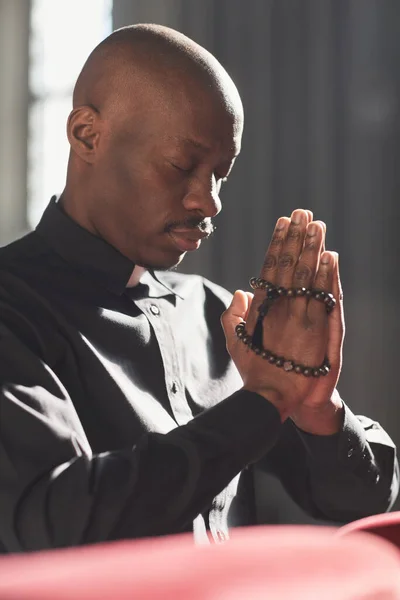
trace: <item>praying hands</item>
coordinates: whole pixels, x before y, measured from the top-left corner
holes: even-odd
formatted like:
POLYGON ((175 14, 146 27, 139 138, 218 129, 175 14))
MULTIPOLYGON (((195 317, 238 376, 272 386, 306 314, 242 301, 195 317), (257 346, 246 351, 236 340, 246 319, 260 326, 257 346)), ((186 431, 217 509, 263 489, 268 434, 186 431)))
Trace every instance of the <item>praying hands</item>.
POLYGON ((325 224, 320 221, 313 221, 311 211, 295 210, 290 219, 283 217, 278 220, 259 277, 251 281, 254 294, 237 291, 222 318, 228 350, 242 377, 245 388, 263 395, 277 408, 283 421, 289 417, 302 429, 310 433, 325 435, 336 433, 342 425, 342 403, 335 391, 341 368, 344 331, 343 306, 338 264, 338 255, 334 252, 325 251, 325 224))

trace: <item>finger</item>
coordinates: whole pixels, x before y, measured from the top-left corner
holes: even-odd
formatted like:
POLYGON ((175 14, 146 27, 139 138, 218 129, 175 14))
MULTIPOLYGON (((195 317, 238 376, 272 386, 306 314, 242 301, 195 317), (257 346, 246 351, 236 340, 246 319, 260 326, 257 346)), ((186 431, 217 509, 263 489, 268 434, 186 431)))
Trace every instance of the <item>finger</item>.
POLYGON ((343 293, 340 276, 339 267, 339 254, 336 252, 332 252, 335 258, 335 264, 334 268, 333 277, 332 292, 337 302, 343 307, 343 293))
POLYGON ((273 283, 275 283, 279 257, 281 252, 281 249, 286 237, 286 233, 290 224, 290 219, 287 217, 281 217, 277 222, 267 252, 265 256, 263 265, 260 273, 260 277, 273 283))
MULTIPOLYGON (((304 242, 304 247, 294 273, 292 284, 288 287, 299 288, 308 288, 315 287, 314 280, 319 267, 320 256, 324 237, 324 229, 318 221, 313 221, 307 227, 307 231, 304 242)), ((300 296, 293 300, 290 304, 291 313, 300 317, 304 316, 308 303, 308 298, 305 296, 300 296)))
POLYGON ((332 282, 332 293, 336 300, 336 305, 330 316, 330 330, 328 346, 328 357, 333 360, 335 359, 340 361, 343 341, 345 330, 344 310, 343 301, 343 294, 340 277, 339 268, 339 255, 335 252, 331 252, 335 259, 334 264, 332 282))
POLYGON ((304 240, 304 244, 301 255, 294 272, 293 279, 289 287, 303 287, 307 288, 313 285, 315 277, 319 264, 319 259, 324 238, 324 229, 318 221, 313 221, 307 226, 306 235, 304 240))
POLYGON ((306 212, 308 216, 308 223, 312 221, 313 219, 313 212, 311 210, 307 209, 306 208, 306 212))
POLYGON ((324 235, 322 247, 321 252, 325 251, 326 248, 325 247, 326 229, 326 225, 324 221, 318 220, 316 222, 320 223, 324 230, 324 235))
MULTIPOLYGON (((336 258, 332 252, 326 251, 321 254, 321 256, 318 269, 315 277, 314 286, 317 290, 321 290, 328 293, 331 293, 333 288, 333 281, 336 258)), ((326 318, 327 314, 326 305, 320 301, 311 297, 309 299, 307 311, 308 316, 311 321, 315 321, 322 318, 326 318)))
POLYGON ((236 339, 235 328, 238 324, 246 319, 250 306, 248 294, 241 290, 236 290, 233 296, 230 304, 221 317, 221 322, 227 342, 228 347, 236 339))
POLYGON ((245 316, 246 317, 242 320, 247 321, 248 319, 248 317, 250 309, 254 296, 254 294, 250 292, 246 292, 246 293, 248 300, 248 307, 245 316))
POLYGON ((278 259, 278 266, 276 276, 276 284, 279 286, 288 287, 292 287, 293 274, 302 251, 308 223, 308 216, 305 210, 299 209, 294 211, 291 216, 291 221, 287 231, 286 238, 281 248, 281 252, 278 259))

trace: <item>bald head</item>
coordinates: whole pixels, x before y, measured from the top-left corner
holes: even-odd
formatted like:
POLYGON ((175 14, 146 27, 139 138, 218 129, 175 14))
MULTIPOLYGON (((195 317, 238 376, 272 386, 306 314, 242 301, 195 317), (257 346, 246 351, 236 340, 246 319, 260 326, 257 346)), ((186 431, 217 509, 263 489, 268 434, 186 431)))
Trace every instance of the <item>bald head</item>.
POLYGON ((161 103, 169 94, 171 99, 180 93, 186 92, 190 101, 189 89, 199 92, 200 89, 222 103, 228 111, 241 113, 242 109, 241 101, 235 85, 226 71, 212 54, 189 38, 178 31, 159 25, 144 24, 125 27, 115 31, 95 48, 86 62, 77 80, 73 95, 73 106, 91 105, 98 110, 115 107, 120 108, 123 103, 129 101, 131 105, 149 101, 149 97, 161 103))
POLYGON ((239 152, 243 125, 243 109, 236 86, 224 68, 207 50, 177 31, 159 25, 137 25, 118 29, 96 47, 87 60, 77 80, 73 95, 73 108, 67 128, 71 149, 66 188, 61 200, 66 211, 84 227, 104 239, 137 264, 147 267, 168 268, 178 263, 188 249, 196 249, 205 233, 212 232, 211 220, 221 209, 219 194, 222 183, 227 177, 239 152), (186 232, 184 241, 179 242, 176 231, 186 232))

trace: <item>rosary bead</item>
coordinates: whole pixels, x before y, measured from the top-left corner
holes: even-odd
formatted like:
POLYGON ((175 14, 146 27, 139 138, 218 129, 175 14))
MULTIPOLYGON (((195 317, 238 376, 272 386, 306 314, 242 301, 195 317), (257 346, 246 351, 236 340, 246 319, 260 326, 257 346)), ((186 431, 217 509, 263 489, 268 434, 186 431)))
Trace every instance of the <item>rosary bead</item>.
POLYGON ((249 281, 250 286, 253 290, 256 287, 257 283, 257 279, 256 277, 252 277, 249 281))
POLYGON ((276 355, 264 348, 260 347, 261 341, 254 345, 252 336, 248 334, 245 328, 245 322, 240 322, 235 328, 237 337, 257 355, 259 355, 264 359, 268 360, 269 363, 283 369, 287 372, 293 371, 297 374, 302 374, 307 377, 311 376, 316 377, 327 375, 331 369, 330 362, 326 356, 323 363, 320 367, 305 367, 292 361, 276 355))
POLYGON ((297 297, 301 297, 305 295, 306 293, 306 288, 302 287, 295 289, 295 293, 297 297))
POLYGON ((268 292, 267 297, 271 302, 279 298, 279 293, 277 289, 278 288, 273 288, 268 292))
MULTIPOLYGON (((301 287, 297 288, 286 288, 282 286, 277 287, 272 283, 260 277, 252 277, 249 281, 251 288, 265 290, 266 294, 268 300, 273 301, 278 298, 286 296, 292 298, 305 296, 309 298, 311 297, 325 304, 327 313, 328 315, 332 311, 336 304, 336 301, 332 293, 324 292, 326 291, 310 288, 301 287)), ((268 311, 261 311, 261 317, 265 317, 268 311)))
POLYGON ((291 361, 285 361, 283 364, 283 369, 287 372, 293 370, 294 366, 293 362, 291 361))

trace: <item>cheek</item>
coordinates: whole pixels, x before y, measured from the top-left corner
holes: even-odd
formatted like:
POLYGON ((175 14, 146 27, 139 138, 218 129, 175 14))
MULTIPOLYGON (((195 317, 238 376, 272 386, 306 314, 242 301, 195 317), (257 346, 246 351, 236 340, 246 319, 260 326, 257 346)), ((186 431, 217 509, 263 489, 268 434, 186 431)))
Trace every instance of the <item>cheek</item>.
POLYGON ((138 237, 143 237, 146 233, 163 231, 167 223, 181 219, 184 213, 183 206, 183 200, 187 192, 185 183, 181 178, 177 180, 177 173, 161 161, 156 163, 143 153, 114 143, 107 149, 98 165, 98 187, 99 197, 104 198, 108 207, 107 211, 110 219, 114 221, 118 220, 118 225, 121 230, 128 231, 131 236, 134 229, 138 237))
POLYGON ((106 187, 114 189, 116 194, 124 196, 144 198, 149 198, 164 194, 169 187, 168 183, 160 170, 151 164, 150 160, 145 158, 139 151, 134 151, 115 144, 107 150, 107 154, 99 167, 101 171, 101 179, 106 178, 106 187))

